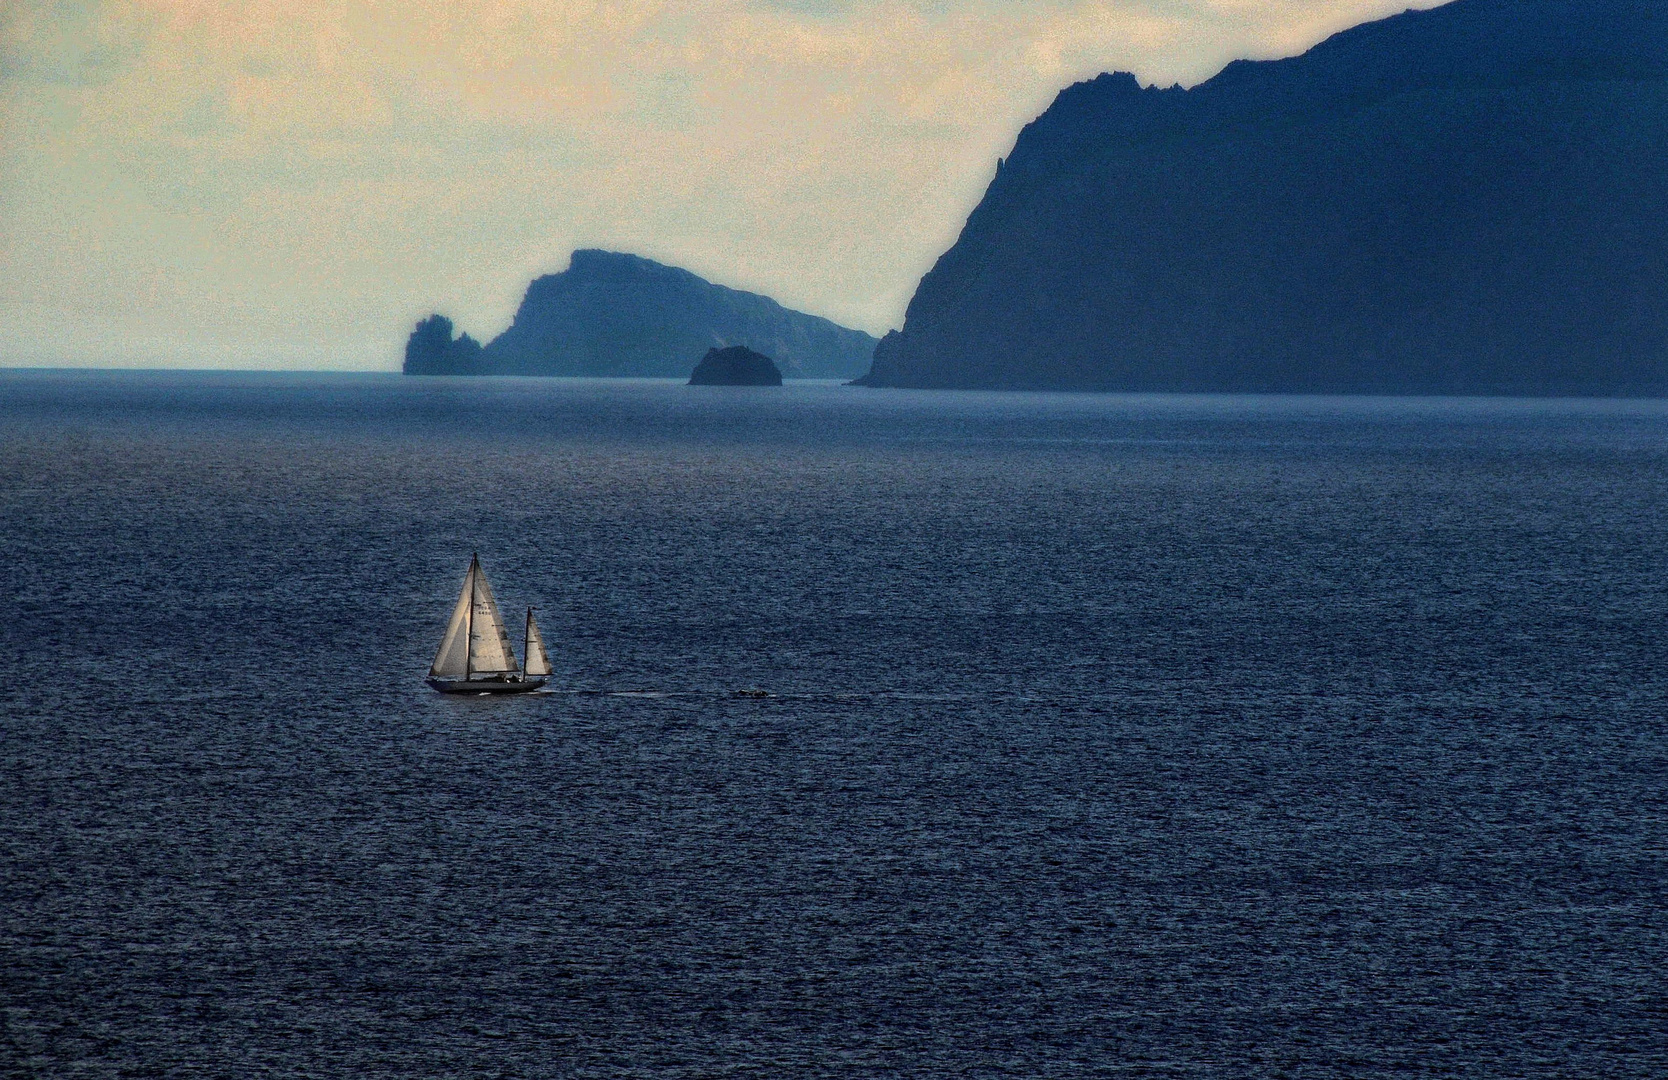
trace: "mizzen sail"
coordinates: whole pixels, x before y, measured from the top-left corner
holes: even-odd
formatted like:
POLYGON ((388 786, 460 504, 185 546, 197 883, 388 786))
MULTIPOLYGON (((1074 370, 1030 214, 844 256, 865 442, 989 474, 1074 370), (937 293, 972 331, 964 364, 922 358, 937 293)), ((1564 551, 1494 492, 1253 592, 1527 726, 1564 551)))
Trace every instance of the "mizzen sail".
POLYGON ((527 676, 547 676, 552 674, 551 664, 538 627, 530 607, 527 616, 525 654, 526 672, 527 676))

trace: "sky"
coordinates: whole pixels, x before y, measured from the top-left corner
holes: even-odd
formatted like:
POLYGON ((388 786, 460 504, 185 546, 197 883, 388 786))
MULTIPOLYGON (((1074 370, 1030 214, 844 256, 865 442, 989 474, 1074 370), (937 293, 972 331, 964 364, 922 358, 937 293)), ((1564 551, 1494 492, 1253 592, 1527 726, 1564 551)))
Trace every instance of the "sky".
POLYGON ((1405 9, 1409 0, 646 0, 111 0, 107 2, 0 0, 0 366, 44 365, 397 370, 411 324, 437 310, 484 342, 507 326, 531 277, 564 269, 573 248, 599 247, 641 254, 878 335, 899 324, 918 279, 952 242, 1020 129, 1066 85, 1108 70, 1131 70, 1145 83, 1194 85, 1234 58, 1291 56, 1345 26, 1405 9))

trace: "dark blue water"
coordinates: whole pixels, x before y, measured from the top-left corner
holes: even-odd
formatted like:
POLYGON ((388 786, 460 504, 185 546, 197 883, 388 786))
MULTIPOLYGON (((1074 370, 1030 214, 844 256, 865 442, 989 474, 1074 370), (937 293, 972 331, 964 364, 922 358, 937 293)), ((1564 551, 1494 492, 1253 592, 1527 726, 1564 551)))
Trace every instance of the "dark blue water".
POLYGON ((57 1077, 1663 1076, 1668 1073, 1668 559, 1668 404, 920 394, 813 385, 729 392, 663 383, 0 373, 0 937, 0 1072, 57 1077), (420 681, 475 549, 508 610, 536 603, 552 647, 558 692, 511 700, 442 698, 420 681))

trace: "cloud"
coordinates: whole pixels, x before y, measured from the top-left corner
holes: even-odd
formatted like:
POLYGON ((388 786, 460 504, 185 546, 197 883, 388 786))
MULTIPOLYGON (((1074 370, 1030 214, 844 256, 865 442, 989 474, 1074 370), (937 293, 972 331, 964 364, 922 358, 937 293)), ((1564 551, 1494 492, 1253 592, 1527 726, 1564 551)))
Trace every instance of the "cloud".
POLYGON ((232 362, 247 356, 311 365, 394 366, 407 324, 438 307, 482 337, 505 325, 528 276, 560 267, 574 245, 634 250, 876 332, 897 324, 917 278, 951 240, 1016 133, 1067 82, 1119 67, 1154 82, 1198 81, 1235 55, 1279 55, 1406 2, 1261 0, 850 0, 489 0, 396 3, 356 0, 112 0, 85 4, 15 1, 0 12, 0 317, 28 332, 0 362, 57 350, 61 360, 232 362))

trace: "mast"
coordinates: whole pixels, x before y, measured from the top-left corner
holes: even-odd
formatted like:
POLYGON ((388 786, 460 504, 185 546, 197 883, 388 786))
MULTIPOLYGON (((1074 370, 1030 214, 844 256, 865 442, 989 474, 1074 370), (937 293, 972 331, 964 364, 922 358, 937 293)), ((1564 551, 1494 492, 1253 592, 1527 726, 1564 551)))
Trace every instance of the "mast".
POLYGON ((524 631, 523 668, 523 682, 528 678, 528 670, 531 666, 531 658, 530 645, 533 607, 528 606, 524 631))
POLYGON ((472 553, 472 562, 469 571, 469 589, 470 597, 466 622, 465 645, 465 681, 469 681, 471 660, 473 650, 472 627, 472 620, 476 599, 476 584, 478 568, 478 553, 472 553))

